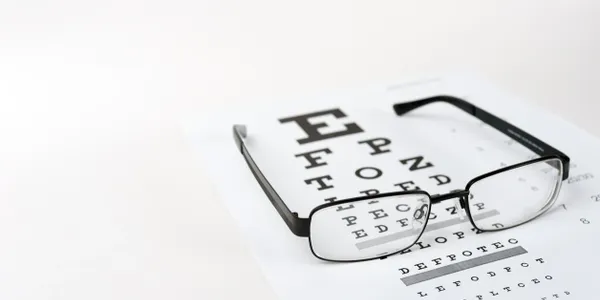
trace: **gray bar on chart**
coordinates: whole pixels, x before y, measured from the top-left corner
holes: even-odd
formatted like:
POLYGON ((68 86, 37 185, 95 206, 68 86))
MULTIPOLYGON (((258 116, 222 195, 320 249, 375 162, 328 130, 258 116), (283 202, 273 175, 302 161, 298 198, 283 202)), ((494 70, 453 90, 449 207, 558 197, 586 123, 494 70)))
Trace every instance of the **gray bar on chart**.
MULTIPOLYGON (((387 243, 396 240, 420 233, 420 230, 407 230, 375 238, 365 241, 357 243, 356 247, 360 250, 387 243)), ((468 218, 461 220, 458 218, 451 219, 427 225, 424 232, 427 232, 455 225, 462 223, 469 222, 468 218)), ((473 216, 474 220, 479 220, 495 216, 499 214, 498 210, 490 210, 490 211, 479 214, 473 216)))
POLYGON ((516 247, 470 259, 462 262, 456 263, 418 274, 405 277, 401 279, 406 286, 408 286, 433 279, 441 277, 479 266, 527 253, 527 252, 521 245, 516 247))

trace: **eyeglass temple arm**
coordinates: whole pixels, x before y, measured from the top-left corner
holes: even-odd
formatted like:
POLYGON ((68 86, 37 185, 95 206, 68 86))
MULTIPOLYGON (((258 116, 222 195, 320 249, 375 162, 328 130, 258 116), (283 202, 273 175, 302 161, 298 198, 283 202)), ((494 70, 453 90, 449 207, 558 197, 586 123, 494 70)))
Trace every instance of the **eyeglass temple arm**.
POLYGON ((462 99, 451 96, 441 95, 414 101, 394 104, 393 108, 396 114, 400 116, 425 105, 437 102, 444 102, 459 108, 508 136, 540 156, 558 156, 561 160, 563 164, 563 180, 568 178, 569 174, 569 166, 570 160, 568 156, 528 133, 490 113, 462 99))
POLYGON ((244 144, 244 139, 247 135, 247 129, 245 125, 233 125, 233 131, 234 139, 238 149, 244 157, 250 169, 266 195, 292 232, 296 235, 302 237, 307 237, 309 229, 309 220, 304 218, 299 218, 297 212, 291 212, 290 210, 276 192, 272 186, 260 170, 248 152, 244 144))

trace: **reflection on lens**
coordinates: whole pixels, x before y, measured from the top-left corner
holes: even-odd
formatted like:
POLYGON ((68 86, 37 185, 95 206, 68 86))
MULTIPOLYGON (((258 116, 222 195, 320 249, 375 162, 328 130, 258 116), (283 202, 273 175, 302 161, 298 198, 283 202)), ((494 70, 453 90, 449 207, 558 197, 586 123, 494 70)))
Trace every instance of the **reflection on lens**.
POLYGON ((310 242, 312 250, 318 257, 329 260, 342 261, 349 261, 366 259, 384 256, 398 252, 411 246, 417 241, 426 225, 430 207, 430 198, 425 194, 406 194, 351 202, 352 206, 341 207, 336 205, 325 207, 313 213, 311 217, 310 234, 310 242))
POLYGON ((480 219, 474 219, 475 225, 482 230, 497 230, 518 225, 537 217, 551 207, 558 195, 562 181, 562 174, 563 168, 562 163, 559 159, 553 158, 506 171, 484 178, 473 183, 468 189, 472 197, 468 202, 472 204, 476 203, 480 207, 484 207, 486 211, 494 211, 498 212, 491 217, 480 219))

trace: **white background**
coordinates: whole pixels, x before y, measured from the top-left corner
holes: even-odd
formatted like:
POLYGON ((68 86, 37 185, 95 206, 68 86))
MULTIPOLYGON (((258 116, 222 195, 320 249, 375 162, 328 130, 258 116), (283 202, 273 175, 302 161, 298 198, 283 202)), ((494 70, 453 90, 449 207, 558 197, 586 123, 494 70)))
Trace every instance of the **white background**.
POLYGON ((600 4, 596 1, 356 1, 97 1, 1 1, 0 6, 0 298, 5 299, 275 299, 223 205, 219 201, 202 170, 197 168, 176 123, 177 118, 233 106, 283 101, 288 94, 317 94, 325 90, 355 86, 441 70, 465 69, 481 74, 504 89, 529 100, 599 136, 600 82, 600 4))

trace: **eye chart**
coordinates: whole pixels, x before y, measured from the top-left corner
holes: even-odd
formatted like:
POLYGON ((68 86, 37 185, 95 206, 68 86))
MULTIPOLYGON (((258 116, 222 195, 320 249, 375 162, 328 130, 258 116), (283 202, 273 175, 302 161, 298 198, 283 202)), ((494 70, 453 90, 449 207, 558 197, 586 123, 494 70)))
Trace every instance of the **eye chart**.
MULTIPOLYGON (((268 111, 233 113, 193 122, 186 126, 189 140, 213 178, 233 216, 237 220, 268 280, 281 299, 589 299, 595 297, 594 272, 600 264, 596 258, 597 238, 600 226, 600 185, 594 171, 600 164, 594 153, 600 153, 600 143, 571 125, 512 99, 482 82, 460 77, 449 77, 378 86, 354 90, 268 111), (303 218, 307 218, 313 208, 319 205, 353 197, 399 191, 425 190, 431 194, 441 194, 463 188, 472 178, 494 170, 538 157, 532 152, 495 129, 464 112, 445 103, 427 105, 402 116, 395 116, 392 104, 445 94, 463 98, 512 123, 572 157, 570 177, 564 181, 558 201, 546 214, 521 226, 497 232, 478 232, 458 209, 452 199, 433 205, 426 229, 418 242, 409 249, 383 259, 353 263, 332 263, 319 260, 311 254, 307 238, 297 237, 291 232, 260 188, 231 137, 231 125, 246 124, 249 132, 244 144, 256 163, 289 208, 303 218)), ((360 250, 385 242, 389 231, 409 226, 408 208, 401 205, 386 206, 375 201, 369 204, 368 213, 360 213, 350 205, 340 205, 332 222, 338 222, 343 234, 360 250)), ((523 189, 534 195, 539 189, 538 184, 526 178, 504 178, 494 188, 498 194, 510 189, 523 189)), ((477 220, 492 220, 499 212, 471 194, 470 211, 477 220)))

